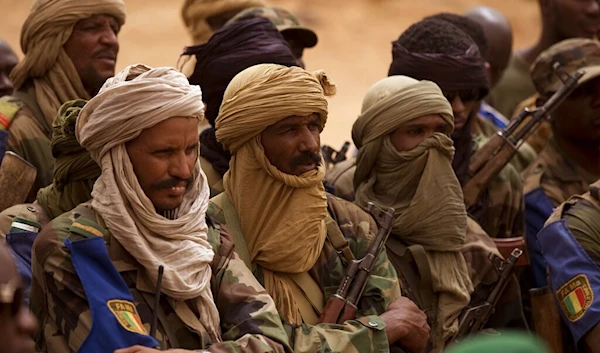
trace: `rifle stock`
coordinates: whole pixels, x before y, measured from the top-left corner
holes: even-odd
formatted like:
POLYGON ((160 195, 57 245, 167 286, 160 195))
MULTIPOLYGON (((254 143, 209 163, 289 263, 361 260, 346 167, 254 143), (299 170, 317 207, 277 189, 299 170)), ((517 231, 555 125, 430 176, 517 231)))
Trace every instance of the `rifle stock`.
POLYGON ((525 109, 502 131, 488 141, 483 147, 473 154, 469 166, 470 180, 463 186, 463 191, 466 208, 471 207, 493 178, 507 165, 517 152, 518 148, 529 135, 540 125, 543 120, 549 120, 552 112, 577 88, 577 84, 584 72, 576 72, 563 81, 563 86, 548 99, 543 106, 533 110, 525 109))
POLYGON ((394 218, 394 209, 390 208, 385 212, 377 208, 373 203, 369 202, 367 210, 375 220, 378 225, 378 231, 375 238, 364 257, 359 260, 354 260, 348 264, 343 280, 341 282, 335 295, 329 298, 325 307, 319 319, 319 323, 336 323, 340 324, 356 317, 357 305, 364 291, 370 274, 376 263, 376 259, 384 246, 390 233, 394 218))

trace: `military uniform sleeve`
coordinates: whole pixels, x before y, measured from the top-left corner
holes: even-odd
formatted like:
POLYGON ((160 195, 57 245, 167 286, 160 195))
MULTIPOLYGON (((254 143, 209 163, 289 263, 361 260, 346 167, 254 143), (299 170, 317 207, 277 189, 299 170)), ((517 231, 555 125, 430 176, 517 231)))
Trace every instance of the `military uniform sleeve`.
MULTIPOLYGON (((358 352, 362 353, 375 352, 389 352, 389 345, 385 329, 386 325, 378 316, 387 310, 390 303, 400 297, 400 291, 397 274, 393 266, 389 261, 384 247, 378 255, 376 263, 367 282, 364 293, 358 304, 357 319, 348 321, 341 325, 335 324, 302 325, 294 329, 291 338, 294 348, 294 352, 358 352)), ((333 207, 337 209, 337 219, 340 229, 348 241, 351 249, 356 258, 360 259, 364 256, 377 230, 375 223, 369 216, 355 205, 343 202, 343 207, 333 207)), ((332 286, 325 289, 325 299, 334 294, 338 286, 332 286)), ((335 260, 340 261, 339 256, 335 260)))
POLYGON ((222 257, 217 269, 213 274, 213 285, 216 303, 220 314, 223 342, 214 344, 209 347, 208 351, 215 353, 284 352, 291 352, 287 335, 272 299, 237 254, 233 252, 226 257, 222 257))
POLYGON ((577 241, 595 263, 600 265, 600 238, 598 235, 600 231, 600 213, 588 200, 580 200, 575 204, 564 212, 563 217, 566 221, 569 229, 577 241))
POLYGON ((48 225, 40 232, 32 250, 33 254, 32 267, 33 277, 30 301, 33 313, 37 316, 41 326, 36 338, 39 347, 45 352, 54 353, 77 352, 91 329, 92 318, 83 288, 72 264, 70 255, 63 243, 69 233, 69 226, 62 226, 69 223, 69 213, 61 216, 48 225))

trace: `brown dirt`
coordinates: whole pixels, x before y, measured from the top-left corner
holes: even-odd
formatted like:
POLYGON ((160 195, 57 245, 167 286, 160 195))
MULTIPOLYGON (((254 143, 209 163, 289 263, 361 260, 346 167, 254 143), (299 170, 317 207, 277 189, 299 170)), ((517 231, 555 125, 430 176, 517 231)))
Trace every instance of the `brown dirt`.
MULTIPOLYGON (((520 48, 534 41, 539 33, 539 16, 536 0, 298 0, 267 0, 271 5, 284 7, 297 14, 304 24, 314 29, 319 34, 319 44, 314 48, 304 52, 308 70, 325 69, 338 85, 338 95, 330 100, 330 116, 325 130, 322 135, 322 141, 339 147, 344 140, 350 140, 350 131, 353 122, 359 113, 363 95, 372 84, 386 76, 391 58, 391 43, 407 27, 425 16, 442 11, 460 13, 475 5, 488 5, 503 11, 511 20, 515 36, 515 47, 520 48)), ((119 55, 118 70, 130 64, 140 62, 154 66, 175 66, 181 50, 189 41, 180 18, 179 11, 183 0, 126 0, 128 18, 120 36, 121 51, 119 55)), ((16 51, 20 51, 19 40, 20 27, 26 17, 31 2, 27 0, 0 0, 0 37, 8 41, 16 51)))

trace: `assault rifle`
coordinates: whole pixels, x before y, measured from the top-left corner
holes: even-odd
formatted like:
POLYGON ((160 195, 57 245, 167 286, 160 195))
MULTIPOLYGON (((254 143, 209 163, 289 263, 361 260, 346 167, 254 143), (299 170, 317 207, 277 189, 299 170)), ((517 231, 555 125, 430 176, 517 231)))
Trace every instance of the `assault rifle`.
POLYGON ((375 264, 380 251, 384 248, 388 237, 391 231, 394 218, 394 209, 390 208, 386 211, 381 210, 369 201, 367 211, 374 218, 378 226, 378 231, 366 254, 362 259, 351 261, 348 265, 343 279, 338 288, 336 294, 330 297, 319 319, 319 323, 341 323, 356 318, 357 304, 363 293, 370 274, 375 264))
POLYGON ((493 287, 483 304, 475 306, 469 307, 463 312, 459 318, 459 329, 452 341, 458 341, 468 335, 476 333, 482 330, 489 319, 494 312, 497 303, 508 283, 512 274, 514 273, 515 265, 523 251, 517 248, 512 251, 511 256, 506 261, 494 254, 490 254, 490 258, 499 276, 499 278, 493 287))
POLYGON ((489 140, 483 147, 472 155, 469 166, 470 179, 463 187, 464 198, 467 209, 474 205, 480 194, 494 177, 506 166, 514 156, 520 146, 531 133, 545 120, 549 120, 553 111, 576 89, 578 81, 584 73, 579 71, 572 75, 562 72, 556 62, 554 69, 564 85, 550 97, 544 105, 533 110, 526 108, 513 119, 507 127, 489 140))
POLYGON ((338 151, 327 145, 323 145, 321 148, 322 154, 326 164, 329 167, 341 162, 347 159, 346 155, 348 150, 350 146, 350 142, 346 141, 343 145, 342 148, 338 151))

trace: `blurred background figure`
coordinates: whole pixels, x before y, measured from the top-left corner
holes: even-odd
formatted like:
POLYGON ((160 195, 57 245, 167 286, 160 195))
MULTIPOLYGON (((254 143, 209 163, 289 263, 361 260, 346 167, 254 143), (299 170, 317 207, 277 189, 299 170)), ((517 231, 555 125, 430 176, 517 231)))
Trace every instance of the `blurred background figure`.
POLYGON ((0 97, 9 95, 13 93, 13 84, 9 76, 11 71, 18 64, 18 59, 16 55, 8 43, 1 39, 0 40, 0 97))

